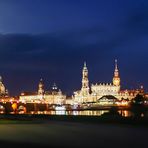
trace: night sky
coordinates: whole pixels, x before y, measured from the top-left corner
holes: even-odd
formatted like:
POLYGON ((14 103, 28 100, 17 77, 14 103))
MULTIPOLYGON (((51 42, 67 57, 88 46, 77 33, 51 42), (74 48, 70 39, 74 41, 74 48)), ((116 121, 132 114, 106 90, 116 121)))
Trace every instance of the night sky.
POLYGON ((73 91, 80 89, 81 85, 81 71, 85 60, 88 66, 90 83, 108 82, 112 82, 112 80, 114 69, 114 60, 118 58, 118 63, 121 77, 122 89, 130 89, 137 88, 141 85, 144 85, 146 91, 148 91, 148 18, 148 0, 0 0, 0 74, 3 78, 3 82, 9 91, 10 95, 18 95, 23 91, 36 91, 39 80, 43 78, 45 85, 45 89, 49 90, 54 82, 55 82, 62 91, 68 94, 72 94, 73 91))

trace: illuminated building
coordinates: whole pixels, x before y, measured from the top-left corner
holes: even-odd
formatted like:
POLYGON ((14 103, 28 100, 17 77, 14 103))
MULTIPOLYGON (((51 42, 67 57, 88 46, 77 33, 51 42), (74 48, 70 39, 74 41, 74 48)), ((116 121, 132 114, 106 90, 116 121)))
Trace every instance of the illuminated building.
POLYGON ((103 96, 97 100, 98 104, 103 105, 113 105, 111 106, 115 105, 118 100, 116 100, 118 99, 111 95, 105 95, 107 96, 103 96))
POLYGON ((8 97, 8 90, 6 90, 4 85, 2 81, 2 77, 0 75, 0 97, 8 97))
POLYGON ((88 70, 85 62, 84 65, 82 72, 82 86, 81 90, 74 92, 74 98, 73 99, 74 103, 78 103, 79 104, 83 102, 93 101, 91 99, 89 84, 88 75, 88 70))
POLYGON ((64 95, 60 89, 59 90, 55 84, 54 84, 51 91, 45 91, 44 88, 43 80, 41 79, 38 86, 38 91, 33 93, 24 92, 22 93, 21 94, 19 98, 19 101, 23 103, 40 103, 55 104, 63 104, 65 103, 66 95, 64 95))
POLYGON ((105 83, 107 84, 103 83, 97 84, 92 84, 91 87, 91 92, 92 92, 91 94, 93 98, 94 101, 96 101, 100 98, 104 96, 111 95, 117 97, 115 98, 119 98, 119 94, 121 86, 120 83, 120 79, 119 72, 117 64, 117 60, 115 60, 115 67, 114 74, 113 78, 112 83, 105 83))
MULTIPOLYGON (((112 81, 112 83, 108 83, 92 84, 90 88, 89 87, 88 70, 86 66, 86 63, 84 63, 84 66, 82 72, 82 86, 81 90, 74 92, 73 101, 74 104, 80 104, 86 102, 98 102, 100 98, 102 98, 100 103, 105 101, 103 96, 112 96, 116 98, 120 101, 124 99, 126 99, 130 100, 134 98, 138 93, 144 93, 144 90, 142 86, 141 87, 140 89, 132 90, 121 90, 121 83, 117 62, 117 60, 115 60, 115 66, 114 75, 112 81)), ((112 103, 108 101, 109 105, 110 104, 112 103)), ((107 102, 106 103, 107 105, 107 102)))
POLYGON ((59 104, 60 105, 65 104, 66 96, 67 95, 64 95, 60 89, 59 90, 55 84, 54 84, 51 91, 46 91, 44 95, 44 97, 45 101, 49 103, 50 104, 59 104))

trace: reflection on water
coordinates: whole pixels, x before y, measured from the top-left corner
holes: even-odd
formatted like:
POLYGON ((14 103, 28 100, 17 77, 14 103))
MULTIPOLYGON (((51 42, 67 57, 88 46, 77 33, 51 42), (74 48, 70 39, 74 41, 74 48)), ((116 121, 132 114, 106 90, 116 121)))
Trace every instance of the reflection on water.
MULTIPOLYGON (((104 114, 105 113, 109 112, 109 110, 90 110, 76 111, 64 111, 66 110, 62 111, 58 110, 59 111, 39 111, 35 113, 36 112, 32 111, 31 114, 41 114, 56 115, 76 115, 74 116, 78 115, 91 116, 100 116, 104 114)), ((130 111, 126 110, 124 110, 120 111, 122 110, 118 111, 121 116, 127 117, 132 116, 132 113, 130 111)))
POLYGON ((120 109, 119 114, 124 117, 128 117, 132 116, 132 113, 130 111, 126 110, 121 110, 120 109))
POLYGON ((66 114, 69 115, 81 115, 94 116, 99 116, 109 111, 107 110, 99 110, 95 111, 89 110, 85 110, 83 111, 67 111, 66 114))

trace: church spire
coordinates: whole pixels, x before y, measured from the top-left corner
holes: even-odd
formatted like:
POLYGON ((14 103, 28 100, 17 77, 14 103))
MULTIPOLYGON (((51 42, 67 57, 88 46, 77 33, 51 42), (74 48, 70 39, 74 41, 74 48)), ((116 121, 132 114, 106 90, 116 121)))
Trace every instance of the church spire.
POLYGON ((87 66, 86 61, 84 63, 83 70, 87 70, 87 66))
POLYGON ((88 95, 89 93, 89 85, 88 74, 88 70, 86 64, 86 62, 84 62, 84 66, 82 72, 82 86, 81 90, 83 95, 88 95))
POLYGON ((118 70, 117 58, 116 60, 115 58, 115 70, 118 70))
POLYGON ((86 60, 84 63, 84 67, 86 67, 86 60))
POLYGON ((115 66, 114 77, 119 77, 119 73, 118 68, 117 59, 115 59, 115 66))
POLYGON ((118 68, 117 59, 115 59, 115 67, 113 81, 113 85, 118 86, 120 86, 120 81, 119 72, 118 68))

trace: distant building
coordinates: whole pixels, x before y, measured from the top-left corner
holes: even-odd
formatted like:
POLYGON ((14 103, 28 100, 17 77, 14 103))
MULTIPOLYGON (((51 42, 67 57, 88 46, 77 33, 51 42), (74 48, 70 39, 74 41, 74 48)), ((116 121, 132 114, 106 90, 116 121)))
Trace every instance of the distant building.
POLYGON ((147 99, 148 99, 148 93, 145 93, 144 97, 147 99))
POLYGON ((93 85, 95 84, 92 84, 91 86, 92 96, 97 96, 97 99, 101 98, 102 96, 109 95, 116 96, 117 98, 119 91, 120 93, 120 86, 121 88, 120 83, 120 78, 118 69, 117 64, 117 60, 115 60, 115 69, 113 78, 112 83, 106 83, 108 84, 102 83, 93 85))
POLYGON ((67 97, 66 96, 65 104, 68 105, 73 105, 73 100, 71 96, 67 97))
POLYGON ((34 103, 32 102, 41 103, 55 104, 59 104, 60 105, 65 103, 66 95, 64 95, 60 89, 58 89, 56 85, 55 86, 55 83, 50 91, 45 91, 44 88, 43 80, 41 79, 39 82, 38 87, 38 91, 33 93, 31 92, 25 92, 21 93, 21 95, 19 97, 19 101, 25 103, 34 103))
POLYGON ((101 105, 108 105, 106 106, 111 105, 113 105, 111 106, 116 105, 116 102, 118 102, 118 99, 115 97, 111 95, 105 95, 107 96, 103 96, 97 100, 98 104, 101 105))
POLYGON ((2 77, 0 75, 0 97, 8 97, 8 91, 9 90, 5 89, 5 87, 2 81, 2 77))
POLYGON ((54 82, 54 84, 51 90, 52 91, 46 91, 44 95, 44 97, 45 101, 49 103, 50 104, 59 104, 60 105, 65 104, 66 99, 66 95, 64 95, 60 89, 59 90, 55 83, 54 82))
POLYGON ((142 85, 140 89, 130 90, 121 90, 121 81, 118 68, 117 61, 116 59, 115 62, 115 67, 114 74, 113 78, 112 83, 108 83, 92 84, 90 88, 89 86, 88 71, 86 64, 85 62, 84 65, 82 72, 82 85, 81 90, 76 91, 74 92, 73 101, 74 104, 80 104, 86 102, 95 102, 101 98, 104 99, 103 95, 104 96, 112 96, 118 99, 118 100, 127 99, 131 100, 132 99, 139 93, 142 93, 143 95, 144 91, 143 87, 142 85))

